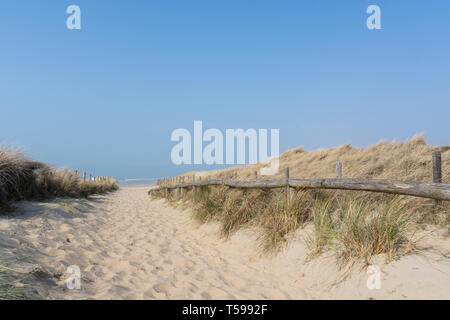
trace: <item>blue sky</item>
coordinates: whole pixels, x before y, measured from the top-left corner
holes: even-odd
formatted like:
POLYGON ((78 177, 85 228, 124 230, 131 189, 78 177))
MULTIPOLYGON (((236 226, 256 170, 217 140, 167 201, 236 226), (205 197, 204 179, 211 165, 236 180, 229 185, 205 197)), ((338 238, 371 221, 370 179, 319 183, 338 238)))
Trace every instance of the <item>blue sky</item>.
POLYGON ((91 172, 96 175, 115 175, 118 179, 167 176, 193 169, 187 166, 176 167, 171 164, 170 151, 174 144, 169 136, 175 128, 192 129, 194 120, 202 120, 205 128, 280 128, 280 151, 303 145, 307 150, 350 143, 359 147, 375 143, 383 138, 403 140, 423 131, 430 144, 449 144, 450 94, 450 2, 446 0, 422 1, 367 1, 359 0, 337 1, 194 0, 190 1, 165 1, 7 0, 0 2, 0 143, 23 148, 30 156, 53 164, 91 172), (73 4, 80 6, 82 13, 82 30, 66 29, 66 8, 73 4), (371 3, 381 6, 382 30, 368 30, 366 9, 371 3))

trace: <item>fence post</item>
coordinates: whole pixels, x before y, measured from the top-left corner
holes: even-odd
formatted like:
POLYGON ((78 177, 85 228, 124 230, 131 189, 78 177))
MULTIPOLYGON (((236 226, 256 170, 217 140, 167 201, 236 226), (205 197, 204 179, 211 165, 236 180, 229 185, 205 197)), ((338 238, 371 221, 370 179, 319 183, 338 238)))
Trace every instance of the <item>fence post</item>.
POLYGON ((83 181, 85 184, 86 180, 86 172, 83 172, 83 181))
POLYGON ((257 171, 254 171, 254 180, 257 180, 258 174, 257 176, 257 171))
MULTIPOLYGON (((433 182, 436 183, 442 183, 442 169, 441 152, 439 151, 435 151, 437 152, 433 152, 432 156, 433 172, 433 182)), ((437 206, 441 203, 439 200, 434 200, 434 205, 437 206)))
POLYGON ((337 161, 336 166, 336 177, 337 179, 341 179, 342 177, 342 163, 339 161, 337 161))
MULTIPOLYGON (((194 195, 195 197, 196 191, 196 187, 197 186, 193 185, 193 189, 194 195)), ((195 185, 195 175, 194 173, 192 180, 193 178, 193 182, 195 185)))
MULTIPOLYGON (((184 176, 181 176, 180 179, 180 185, 184 184, 184 176)), ((180 196, 184 195, 183 194, 183 188, 181 187, 179 188, 180 192, 180 196)))
POLYGON ((169 189, 167 187, 169 184, 169 178, 166 178, 165 185, 166 189, 165 187, 165 195, 166 199, 168 199, 169 193, 169 189))
POLYGON ((286 184, 286 191, 287 205, 289 205, 290 199, 290 193, 289 178, 290 174, 289 172, 289 168, 288 166, 285 170, 286 184))

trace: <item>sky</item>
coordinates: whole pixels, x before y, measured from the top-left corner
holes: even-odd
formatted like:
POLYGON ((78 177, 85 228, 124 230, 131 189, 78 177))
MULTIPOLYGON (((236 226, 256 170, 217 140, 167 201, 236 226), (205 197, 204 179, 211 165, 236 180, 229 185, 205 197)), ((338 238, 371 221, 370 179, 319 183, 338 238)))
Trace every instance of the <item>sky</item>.
POLYGON ((175 143, 170 140, 171 133, 179 127, 193 131, 193 120, 201 120, 205 129, 262 128, 280 130, 280 152, 303 145, 307 151, 350 143, 356 147, 365 147, 383 139, 404 141, 418 133, 424 133, 428 144, 450 145, 450 0, 418 1, 347 0, 343 1, 207 0, 117 1, 95 0, 1 0, 0 5, 0 144, 20 148, 33 159, 98 175, 112 175, 120 180, 169 176, 193 169, 209 169, 204 166, 172 165, 170 154, 175 143), (381 30, 369 30, 366 25, 368 5, 377 4, 381 10, 381 30), (66 26, 68 5, 78 5, 81 10, 81 30, 69 30, 66 26))

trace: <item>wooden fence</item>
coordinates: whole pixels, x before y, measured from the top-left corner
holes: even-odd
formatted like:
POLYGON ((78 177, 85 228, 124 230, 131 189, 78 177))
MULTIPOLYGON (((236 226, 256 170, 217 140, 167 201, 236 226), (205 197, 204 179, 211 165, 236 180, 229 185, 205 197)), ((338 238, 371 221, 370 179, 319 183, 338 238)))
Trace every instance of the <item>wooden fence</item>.
POLYGON ((84 171, 82 175, 81 178, 78 170, 74 170, 74 172, 79 178, 83 180, 83 182, 89 181, 91 182, 100 181, 104 181, 109 179, 113 177, 101 176, 93 176, 91 173, 87 178, 87 173, 85 172, 84 171))
POLYGON ((331 189, 346 190, 378 192, 435 199, 437 202, 441 200, 450 201, 450 184, 442 184, 442 177, 441 152, 434 152, 432 157, 433 161, 433 182, 419 182, 383 179, 372 179, 342 178, 342 163, 337 161, 336 168, 336 178, 309 179, 291 178, 289 174, 289 168, 285 168, 285 177, 280 179, 257 180, 257 172, 255 171, 255 180, 248 181, 244 181, 228 179, 207 179, 202 181, 200 176, 196 182, 195 174, 190 180, 185 182, 188 177, 177 177, 161 180, 158 186, 150 190, 149 194, 153 191, 166 189, 166 197, 172 189, 193 188, 204 186, 218 185, 222 185, 233 188, 286 188, 286 192, 289 198, 290 188, 307 189, 331 189))

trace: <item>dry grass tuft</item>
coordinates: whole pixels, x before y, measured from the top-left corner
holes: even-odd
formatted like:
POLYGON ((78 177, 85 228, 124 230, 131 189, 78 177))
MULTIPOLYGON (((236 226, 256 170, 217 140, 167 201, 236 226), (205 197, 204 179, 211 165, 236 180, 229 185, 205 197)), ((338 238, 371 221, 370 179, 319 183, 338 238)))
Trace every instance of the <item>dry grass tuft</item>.
POLYGON ((312 257, 328 250, 334 250, 341 265, 345 265, 356 261, 362 258, 368 265, 372 257, 381 254, 386 254, 386 260, 390 261, 404 248, 403 254, 408 248, 407 244, 412 244, 408 237, 412 216, 410 212, 397 197, 383 202, 374 202, 362 197, 354 199, 349 197, 345 199, 331 198, 314 206, 312 214, 313 215, 314 231, 307 241, 312 257))
POLYGON ((195 206, 193 212, 193 217, 203 223, 213 220, 219 213, 223 211, 227 192, 227 188, 220 186, 214 186, 210 188, 199 188, 198 192, 194 192, 198 195, 194 199, 196 205, 195 206))
POLYGON ((0 206, 5 207, 9 207, 11 200, 20 200, 28 198, 31 195, 35 193, 34 176, 35 169, 41 169, 45 166, 41 163, 29 161, 18 149, 10 149, 4 148, 0 150, 0 206))
POLYGON ((89 195, 102 193, 118 189, 118 183, 112 178, 99 179, 94 182, 89 181, 83 182, 75 172, 67 169, 62 169, 56 170, 42 163, 29 160, 17 149, 0 148, 0 208, 4 210, 10 210, 12 202, 22 200, 40 200, 52 197, 85 197, 89 195))
POLYGON ((233 189, 228 191, 225 198, 223 209, 220 213, 219 219, 221 222, 221 231, 223 236, 228 237, 241 227, 246 225, 260 214, 264 209, 267 203, 269 192, 264 190, 243 190, 233 189))

